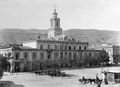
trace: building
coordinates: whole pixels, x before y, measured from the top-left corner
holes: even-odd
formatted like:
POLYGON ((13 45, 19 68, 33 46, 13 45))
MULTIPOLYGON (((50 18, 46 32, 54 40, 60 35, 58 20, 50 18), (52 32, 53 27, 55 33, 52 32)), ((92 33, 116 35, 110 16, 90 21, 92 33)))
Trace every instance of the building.
POLYGON ((60 18, 57 17, 57 15, 56 8, 53 13, 53 17, 50 20, 50 27, 48 30, 48 37, 46 38, 41 38, 39 35, 38 38, 35 40, 22 42, 24 43, 20 46, 10 46, 7 48, 1 48, 0 50, 0 54, 1 54, 5 55, 3 56, 10 55, 13 57, 14 66, 14 70, 21 71, 29 71, 39 69, 55 67, 67 68, 84 67, 89 67, 94 65, 100 65, 108 56, 105 50, 94 50, 88 49, 89 45, 89 43, 87 42, 83 42, 77 41, 73 38, 71 38, 62 34, 62 28, 60 28, 60 18))
POLYGON ((105 49, 108 54, 110 58, 109 59, 111 64, 116 64, 120 63, 120 45, 116 44, 112 45, 113 44, 103 44, 102 49, 103 47, 104 51, 105 49))
POLYGON ((116 67, 113 68, 111 68, 107 70, 105 70, 101 73, 103 73, 103 82, 105 78, 108 82, 109 83, 120 83, 120 69, 116 67))
POLYGON ((120 45, 113 45, 113 58, 114 58, 113 62, 117 64, 119 64, 120 62, 120 45))
POLYGON ((114 63, 113 52, 113 45, 109 44, 103 44, 102 46, 102 50, 103 49, 107 52, 109 56, 109 61, 110 59, 109 63, 113 64, 114 63))

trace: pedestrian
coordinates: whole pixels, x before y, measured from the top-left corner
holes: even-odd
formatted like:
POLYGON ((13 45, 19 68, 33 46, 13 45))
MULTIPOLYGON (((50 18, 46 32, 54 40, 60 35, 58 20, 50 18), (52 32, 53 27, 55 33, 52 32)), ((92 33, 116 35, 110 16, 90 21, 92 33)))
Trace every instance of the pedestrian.
POLYGON ((101 87, 101 83, 100 81, 97 85, 97 87, 101 87))
POLYGON ((96 78, 96 83, 98 84, 100 81, 97 73, 96 78))
POLYGON ((107 79, 104 80, 106 86, 108 83, 107 79))

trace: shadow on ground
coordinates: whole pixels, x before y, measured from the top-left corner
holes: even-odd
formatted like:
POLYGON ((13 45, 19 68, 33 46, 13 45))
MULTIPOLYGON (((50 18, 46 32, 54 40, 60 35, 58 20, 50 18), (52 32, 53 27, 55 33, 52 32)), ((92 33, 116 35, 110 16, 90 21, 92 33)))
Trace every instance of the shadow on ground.
POLYGON ((15 84, 14 82, 10 81, 0 81, 0 87, 26 87, 23 85, 15 84))
POLYGON ((78 75, 70 74, 66 74, 65 77, 73 77, 78 75))

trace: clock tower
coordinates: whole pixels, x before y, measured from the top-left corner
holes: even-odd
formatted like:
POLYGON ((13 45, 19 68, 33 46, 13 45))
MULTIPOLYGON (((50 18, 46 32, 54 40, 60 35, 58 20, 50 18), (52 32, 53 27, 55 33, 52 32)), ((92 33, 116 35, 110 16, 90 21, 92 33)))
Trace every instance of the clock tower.
POLYGON ((54 37, 62 34, 62 28, 60 28, 60 18, 57 17, 57 14, 56 9, 54 9, 53 16, 50 20, 50 27, 48 31, 48 38, 54 38, 54 37))

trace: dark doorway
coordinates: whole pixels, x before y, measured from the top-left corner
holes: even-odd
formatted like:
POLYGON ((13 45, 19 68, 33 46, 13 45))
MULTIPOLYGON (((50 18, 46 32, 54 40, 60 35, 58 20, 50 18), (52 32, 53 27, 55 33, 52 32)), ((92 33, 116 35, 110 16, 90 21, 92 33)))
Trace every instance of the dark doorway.
POLYGON ((20 62, 15 62, 15 64, 14 68, 15 72, 20 72, 20 62))

